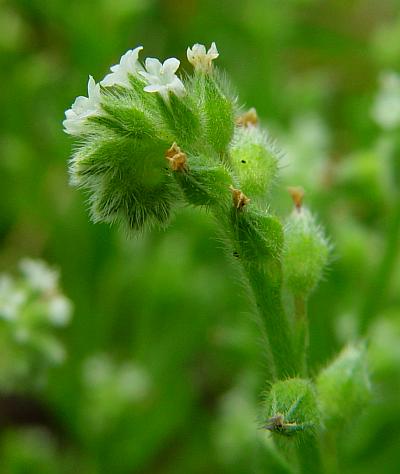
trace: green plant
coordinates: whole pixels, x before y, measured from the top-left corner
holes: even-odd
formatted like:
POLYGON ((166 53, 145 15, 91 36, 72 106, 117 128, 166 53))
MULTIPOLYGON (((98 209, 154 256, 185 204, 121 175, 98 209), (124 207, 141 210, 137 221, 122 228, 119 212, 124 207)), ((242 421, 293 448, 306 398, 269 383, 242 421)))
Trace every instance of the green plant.
POLYGON ((218 223, 220 238, 228 255, 234 259, 235 278, 240 277, 259 317, 267 349, 268 386, 262 417, 262 427, 271 433, 282 456, 288 459, 279 464, 287 469, 310 473, 324 472, 324 456, 319 455, 327 429, 343 429, 350 408, 352 418, 368 400, 369 386, 364 347, 355 344, 315 378, 311 379, 307 365, 308 335, 307 303, 309 296, 322 277, 330 257, 330 244, 311 212, 303 205, 303 191, 299 188, 290 188, 295 210, 285 221, 271 212, 269 196, 279 168, 279 155, 268 134, 259 123, 254 108, 244 114, 224 75, 212 63, 219 56, 214 42, 209 50, 197 44, 187 50, 188 59, 195 71, 182 80, 175 74, 180 64, 174 57, 162 62, 148 57, 144 66, 137 60, 142 47, 128 51, 98 85, 91 76, 88 85, 88 97, 78 97, 66 114, 65 131, 76 138, 76 147, 70 162, 71 183, 88 192, 91 216, 94 221, 116 222, 133 231, 141 231, 154 225, 167 226, 171 216, 181 206, 187 204, 206 208, 218 223), (282 292, 288 295, 283 305, 282 292))
POLYGON ((14 277, 8 274, 0 274, 0 393, 27 392, 31 389, 36 389, 43 386, 46 382, 49 369, 62 363, 66 355, 64 346, 55 333, 55 330, 68 324, 72 314, 72 305, 69 299, 63 295, 59 287, 59 274, 57 270, 51 268, 44 262, 27 258, 20 261, 20 277, 14 277))

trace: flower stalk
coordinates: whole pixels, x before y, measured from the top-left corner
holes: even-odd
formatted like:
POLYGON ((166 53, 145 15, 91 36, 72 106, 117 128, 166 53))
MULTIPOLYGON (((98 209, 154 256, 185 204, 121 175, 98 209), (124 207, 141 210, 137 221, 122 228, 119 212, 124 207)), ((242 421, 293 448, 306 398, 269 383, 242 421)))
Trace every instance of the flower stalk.
MULTIPOLYGON (((98 85, 90 76, 87 97, 78 97, 66 114, 65 132, 78 138, 78 145, 70 161, 71 182, 87 191, 93 221, 119 222, 132 231, 142 231, 154 225, 167 226, 173 214, 184 204, 208 209, 215 219, 227 253, 235 256, 236 268, 258 315, 265 338, 269 378, 263 427, 284 453, 296 446, 293 472, 322 473, 319 449, 322 423, 338 419, 347 398, 360 405, 365 401, 368 390, 368 373, 365 367, 362 351, 355 349, 325 369, 316 380, 308 380, 307 357, 309 342, 308 299, 320 281, 329 259, 330 244, 316 218, 303 204, 304 191, 298 187, 289 189, 295 206, 285 221, 271 213, 269 196, 279 171, 279 155, 267 132, 260 124, 255 109, 241 114, 236 98, 214 64, 219 54, 214 42, 210 48, 197 44, 187 50, 187 58, 194 68, 193 74, 183 78, 177 76, 180 60, 171 57, 163 62, 148 57, 142 65, 138 57, 142 47, 128 51, 98 85), (346 367, 356 370, 362 384, 353 384, 346 380, 346 367), (282 301, 282 290, 292 298, 294 311, 293 316, 282 301), (332 403, 332 386, 342 394, 340 402, 332 403)), ((393 255, 400 219, 399 211, 398 220, 388 252, 389 256, 393 255)))

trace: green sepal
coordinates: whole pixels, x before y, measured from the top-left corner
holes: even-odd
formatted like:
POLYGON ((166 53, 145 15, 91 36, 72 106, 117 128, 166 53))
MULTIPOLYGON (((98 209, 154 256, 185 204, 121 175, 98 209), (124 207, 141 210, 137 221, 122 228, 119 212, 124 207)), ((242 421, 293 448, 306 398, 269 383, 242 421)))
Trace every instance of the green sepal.
POLYGON ((200 156, 189 156, 188 165, 189 167, 188 171, 175 172, 174 176, 179 183, 186 199, 191 204, 197 206, 216 207, 227 206, 231 199, 231 195, 229 187, 233 181, 228 171, 222 163, 217 164, 217 158, 214 163, 207 160, 200 156))
POLYGON ((273 149, 267 134, 258 127, 252 126, 248 127, 237 127, 230 151, 231 163, 239 179, 241 186, 241 190, 248 196, 263 201, 276 177, 278 169, 278 159, 277 154, 273 149))
POLYGON ((170 132, 173 137, 173 141, 179 144, 183 149, 193 149, 196 143, 202 141, 201 136, 200 118, 189 96, 181 98, 172 93, 169 93, 169 99, 167 102, 157 93, 157 101, 161 116, 170 132))
POLYGON ((311 434, 315 434, 320 425, 320 417, 315 388, 311 381, 297 378, 293 378, 284 381, 280 381, 273 384, 266 396, 264 414, 264 428, 279 436, 294 437, 301 439, 305 439, 311 434))
POLYGON ((320 372, 316 381, 319 397, 321 412, 324 422, 328 428, 339 428, 347 424, 353 423, 356 418, 369 401, 371 396, 371 386, 367 362, 367 354, 366 347, 364 343, 348 345, 337 357, 333 362, 320 372))
POLYGON ((158 224, 164 225, 168 222, 172 209, 178 200, 178 192, 176 183, 170 175, 165 163, 164 153, 168 146, 165 142, 154 138, 150 141, 127 136, 118 136, 109 131, 107 138, 99 137, 82 145, 74 155, 71 161, 70 170, 72 183, 88 191, 91 215, 94 221, 112 222, 119 221, 133 229, 140 230, 146 225, 158 224))
POLYGON ((307 297, 316 286, 322 277, 325 268, 328 261, 330 250, 330 245, 321 228, 316 222, 312 214, 304 208, 294 210, 287 220, 285 228, 285 242, 283 264, 285 280, 290 291, 296 296, 307 297))
POLYGON ((249 205, 242 209, 231 208, 231 220, 235 235, 235 240, 237 243, 237 251, 241 259, 262 265, 265 260, 271 258, 276 258, 281 254, 283 243, 283 231, 282 226, 278 218, 249 205))
POLYGON ((197 103, 197 105, 202 114, 202 124, 205 143, 210 146, 219 154, 223 154, 232 139, 234 128, 234 118, 235 100, 231 97, 230 93, 226 91, 227 87, 224 80, 215 68, 211 74, 207 74, 197 71, 195 72, 192 83, 190 85, 191 93, 197 103))

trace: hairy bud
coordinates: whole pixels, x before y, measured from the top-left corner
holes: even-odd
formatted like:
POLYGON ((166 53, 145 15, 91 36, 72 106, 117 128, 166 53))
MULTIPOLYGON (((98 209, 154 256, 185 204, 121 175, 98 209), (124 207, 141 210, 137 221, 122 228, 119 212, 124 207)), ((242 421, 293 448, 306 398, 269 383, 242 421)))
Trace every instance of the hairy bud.
POLYGON ((239 179, 243 192, 251 198, 264 200, 277 174, 278 160, 270 145, 267 135, 258 128, 253 126, 237 128, 230 152, 231 159, 234 170, 239 179))
POLYGON ((324 421, 328 427, 340 427, 342 424, 351 423, 370 398, 371 392, 371 388, 367 364, 367 356, 366 349, 364 344, 350 345, 343 350, 336 359, 321 372, 317 379, 317 385, 321 410, 324 421))
POLYGON ((288 436, 295 436, 300 438, 304 435, 313 434, 318 429, 320 421, 318 406, 314 387, 310 381, 296 378, 280 381, 273 385, 267 395, 265 402, 265 421, 264 428, 277 435, 288 436))
POLYGON ((305 208, 297 204, 295 209, 287 220, 285 228, 285 238, 284 257, 283 261, 285 278, 288 286, 294 295, 299 296, 307 297, 316 286, 322 277, 324 269, 328 261, 330 246, 322 230, 316 222, 312 214, 305 208))

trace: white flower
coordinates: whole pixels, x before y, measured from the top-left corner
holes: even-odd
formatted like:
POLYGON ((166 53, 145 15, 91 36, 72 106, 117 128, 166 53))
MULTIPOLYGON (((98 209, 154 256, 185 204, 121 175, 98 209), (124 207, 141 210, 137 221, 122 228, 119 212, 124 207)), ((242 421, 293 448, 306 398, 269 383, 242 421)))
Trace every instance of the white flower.
POLYGON ((48 315, 49 319, 54 325, 59 326, 63 326, 67 324, 70 320, 72 312, 72 305, 70 301, 65 296, 61 295, 56 295, 50 299, 48 303, 48 315))
POLYGON ((201 44, 194 44, 191 50, 189 47, 187 50, 187 57, 189 62, 193 65, 196 70, 207 73, 211 71, 212 67, 212 61, 217 58, 218 58, 219 54, 215 42, 212 42, 211 46, 207 52, 205 46, 201 44))
POLYGON ((88 87, 88 97, 81 96, 77 97, 70 109, 65 112, 66 119, 63 122, 64 130, 67 134, 74 135, 80 135, 84 130, 84 123, 86 118, 99 114, 101 111, 100 103, 101 99, 100 92, 100 85, 96 84, 92 76, 89 76, 88 87))
POLYGON ((400 126, 400 76, 393 72, 386 72, 380 77, 381 88, 376 98, 372 111, 372 115, 375 121, 384 129, 393 129, 400 126))
POLYGON ((138 72, 144 70, 138 61, 138 57, 139 53, 144 47, 140 46, 132 50, 128 50, 121 58, 119 64, 112 66, 110 69, 112 72, 106 75, 104 79, 99 83, 103 86, 121 85, 125 87, 130 87, 129 75, 137 75, 138 72))
POLYGON ((148 84, 144 89, 144 91, 153 93, 156 92, 160 93, 164 100, 168 100, 169 91, 178 96, 183 96, 185 93, 185 88, 182 82, 175 74, 180 64, 179 60, 175 58, 166 59, 162 65, 158 59, 152 58, 147 58, 145 62, 146 71, 139 72, 146 80, 148 84))
POLYGON ((20 309, 25 302, 27 298, 27 294, 23 291, 17 288, 13 280, 7 275, 0 275, 0 318, 11 321, 11 320, 15 320, 18 316, 20 309))
POLYGON ((33 289, 41 292, 50 293, 55 291, 57 287, 59 278, 59 272, 50 268, 43 262, 39 260, 35 260, 26 258, 20 262, 20 269, 30 287, 33 289))

